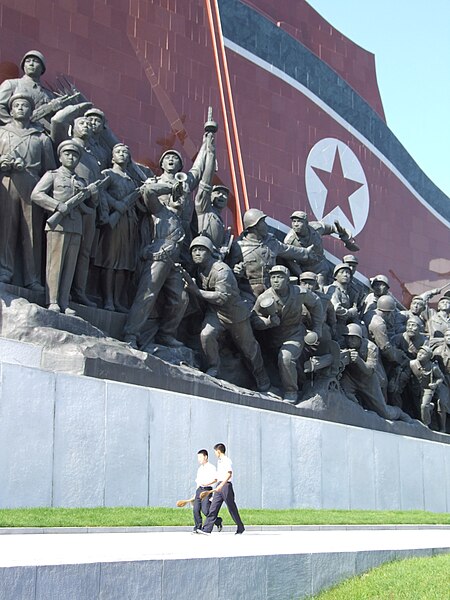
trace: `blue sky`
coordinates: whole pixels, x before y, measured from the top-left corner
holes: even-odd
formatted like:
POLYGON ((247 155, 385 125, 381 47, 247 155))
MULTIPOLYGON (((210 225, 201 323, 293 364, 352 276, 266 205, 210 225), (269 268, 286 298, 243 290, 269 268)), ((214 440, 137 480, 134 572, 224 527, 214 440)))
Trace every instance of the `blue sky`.
POLYGON ((450 197, 450 0, 365 0, 308 0, 309 4, 337 29, 356 43, 375 55, 378 83, 388 125, 399 140, 421 168, 437 186, 450 197))

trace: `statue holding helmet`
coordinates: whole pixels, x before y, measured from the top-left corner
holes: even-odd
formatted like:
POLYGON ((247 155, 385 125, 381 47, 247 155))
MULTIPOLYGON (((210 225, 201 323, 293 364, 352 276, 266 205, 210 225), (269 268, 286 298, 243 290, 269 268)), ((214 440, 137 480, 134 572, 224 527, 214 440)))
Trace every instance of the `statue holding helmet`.
POLYGON ((252 324, 255 330, 265 330, 268 335, 264 338, 265 346, 273 350, 277 356, 278 368, 282 383, 284 400, 295 405, 298 400, 298 361, 302 352, 306 330, 304 323, 303 305, 307 307, 312 321, 312 329, 320 337, 322 333, 323 312, 321 301, 313 292, 290 283, 290 273, 286 266, 280 265, 274 265, 270 270, 270 287, 258 296, 252 314, 252 324))

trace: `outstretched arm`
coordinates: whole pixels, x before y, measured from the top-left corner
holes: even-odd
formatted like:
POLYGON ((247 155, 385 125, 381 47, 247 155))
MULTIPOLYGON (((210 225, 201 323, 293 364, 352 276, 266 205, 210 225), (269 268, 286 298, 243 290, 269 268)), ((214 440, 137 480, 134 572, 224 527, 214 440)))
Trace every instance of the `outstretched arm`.
POLYGON ((201 215, 207 212, 210 205, 212 186, 212 182, 215 170, 216 156, 214 135, 210 133, 205 134, 206 139, 205 160, 203 173, 195 199, 195 208, 197 215, 201 215))

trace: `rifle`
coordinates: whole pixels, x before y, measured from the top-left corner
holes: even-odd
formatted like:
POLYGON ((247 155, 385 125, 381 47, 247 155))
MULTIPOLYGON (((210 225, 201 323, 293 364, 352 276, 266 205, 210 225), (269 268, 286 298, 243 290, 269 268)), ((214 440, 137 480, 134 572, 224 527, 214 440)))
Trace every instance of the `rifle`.
POLYGON ((116 227, 120 219, 124 212, 133 206, 139 197, 142 191, 141 186, 136 188, 125 197, 122 201, 126 206, 125 211, 121 212, 118 210, 114 210, 109 217, 109 224, 112 229, 116 227))
POLYGON ((71 104, 76 104, 75 100, 80 100, 81 96, 80 92, 76 91, 72 94, 65 94, 53 99, 46 103, 36 108, 33 113, 31 117, 31 121, 38 121, 49 116, 51 116, 64 107, 71 104))
POLYGON ((231 227, 228 227, 226 233, 225 239, 226 243, 219 249, 219 256, 222 261, 223 261, 230 251, 234 240, 234 236, 231 232, 231 227))
MULTIPOLYGON (((69 210, 69 213, 91 195, 91 190, 90 192, 89 187, 95 186, 96 190, 97 191, 101 189, 108 183, 110 178, 108 175, 103 178, 96 181, 88 187, 82 189, 76 194, 69 199, 65 204, 69 210)), ((58 209, 47 219, 47 223, 52 230, 60 223, 67 213, 61 213, 58 209)))

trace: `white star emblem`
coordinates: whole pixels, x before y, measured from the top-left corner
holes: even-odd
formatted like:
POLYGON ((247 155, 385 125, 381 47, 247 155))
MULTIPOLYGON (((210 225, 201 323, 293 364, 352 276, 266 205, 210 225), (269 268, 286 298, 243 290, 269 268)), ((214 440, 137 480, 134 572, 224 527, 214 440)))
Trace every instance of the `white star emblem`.
POLYGON ((325 138, 315 144, 308 155, 305 172, 305 181, 308 200, 315 217, 328 223, 333 223, 336 219, 355 236, 363 229, 368 217, 370 200, 368 186, 364 171, 360 162, 355 154, 346 144, 334 138, 325 138))

